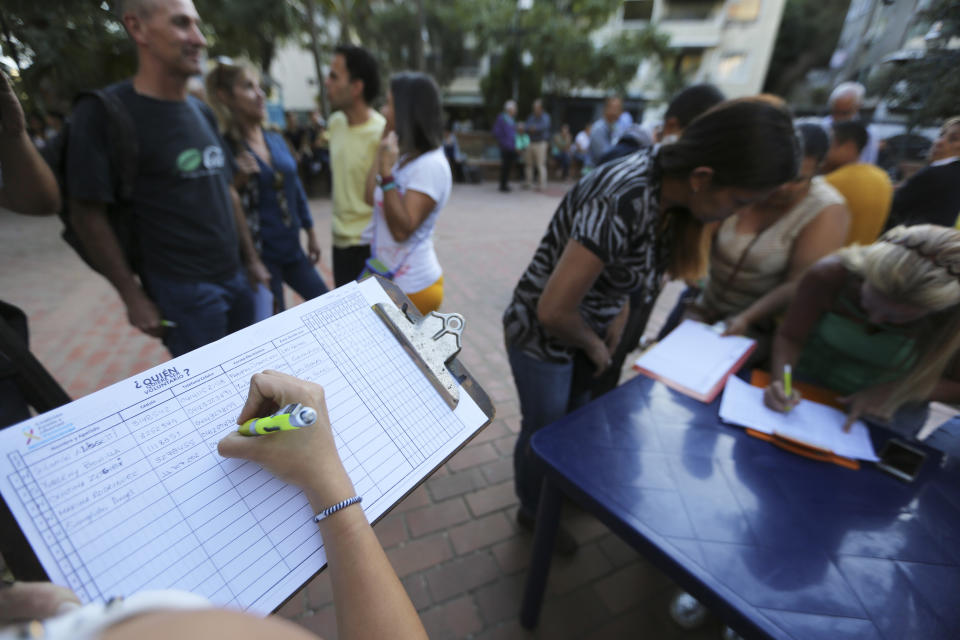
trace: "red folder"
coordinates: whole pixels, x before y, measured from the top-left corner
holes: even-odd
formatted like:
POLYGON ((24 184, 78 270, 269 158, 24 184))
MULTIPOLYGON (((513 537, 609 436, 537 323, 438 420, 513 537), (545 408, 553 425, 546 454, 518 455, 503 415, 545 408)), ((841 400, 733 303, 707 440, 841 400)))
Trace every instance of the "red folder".
POLYGON ((633 368, 639 372, 645 375, 661 382, 665 385, 679 392, 708 404, 712 402, 724 387, 728 378, 739 370, 757 347, 755 342, 745 352, 724 375, 720 378, 718 382, 704 394, 699 393, 676 382, 635 364, 633 368))

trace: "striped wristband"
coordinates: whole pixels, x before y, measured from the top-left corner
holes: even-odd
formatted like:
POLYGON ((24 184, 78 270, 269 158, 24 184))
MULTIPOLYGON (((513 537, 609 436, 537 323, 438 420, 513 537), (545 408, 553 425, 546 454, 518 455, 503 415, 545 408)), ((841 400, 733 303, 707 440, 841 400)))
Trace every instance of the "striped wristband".
POLYGON ((318 523, 333 514, 351 505, 360 503, 362 500, 362 496, 355 496, 350 498, 346 499, 323 510, 314 517, 314 522, 318 523))

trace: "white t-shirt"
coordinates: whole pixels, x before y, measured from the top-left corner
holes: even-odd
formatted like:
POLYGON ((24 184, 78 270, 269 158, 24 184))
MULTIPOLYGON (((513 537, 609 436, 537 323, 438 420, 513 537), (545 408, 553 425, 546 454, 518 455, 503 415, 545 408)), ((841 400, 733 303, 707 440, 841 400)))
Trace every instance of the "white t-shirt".
POLYGON ((585 130, 581 130, 576 136, 574 141, 574 145, 577 151, 581 153, 585 153, 589 148, 590 139, 589 136, 585 130))
POLYGON ((404 293, 415 293, 427 288, 441 277, 442 271, 434 249, 433 234, 437 216, 448 200, 452 187, 452 176, 448 161, 441 147, 423 154, 402 167, 399 162, 392 168, 392 174, 397 185, 397 190, 401 196, 410 190, 425 194, 435 201, 436 205, 423 222, 405 242, 398 242, 392 237, 384 217, 382 190, 378 186, 374 192, 374 207, 372 220, 365 235, 369 237, 373 254, 395 273, 394 281, 404 293))

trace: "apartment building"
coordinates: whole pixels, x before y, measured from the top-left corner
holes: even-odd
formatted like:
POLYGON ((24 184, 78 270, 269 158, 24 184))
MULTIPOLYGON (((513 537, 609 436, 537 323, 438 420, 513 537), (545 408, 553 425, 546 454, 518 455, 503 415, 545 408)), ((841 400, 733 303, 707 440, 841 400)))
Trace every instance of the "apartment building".
MULTIPOLYGON (((691 82, 709 82, 715 84, 729 97, 757 94, 762 88, 782 16, 785 0, 625 0, 622 11, 598 34, 598 38, 609 37, 621 30, 640 29, 651 23, 670 36, 670 46, 679 53, 675 64, 691 82)), ((659 94, 654 64, 644 64, 630 89, 646 97, 659 94)))

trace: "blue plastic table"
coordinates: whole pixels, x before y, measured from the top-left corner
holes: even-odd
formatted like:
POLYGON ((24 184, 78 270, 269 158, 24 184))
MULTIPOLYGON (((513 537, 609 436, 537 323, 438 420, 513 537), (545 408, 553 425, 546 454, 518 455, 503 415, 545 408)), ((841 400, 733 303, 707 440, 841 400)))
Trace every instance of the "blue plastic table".
MULTIPOLYGON (((521 616, 524 627, 536 627, 564 495, 589 511, 746 638, 960 638, 960 461, 931 451, 917 480, 909 485, 864 463, 859 472, 802 458, 747 435, 744 430, 718 422, 718 400, 707 406, 641 376, 538 432, 531 441, 534 452, 547 468, 531 564, 521 616)), ((876 446, 887 436, 874 432, 876 446)))

